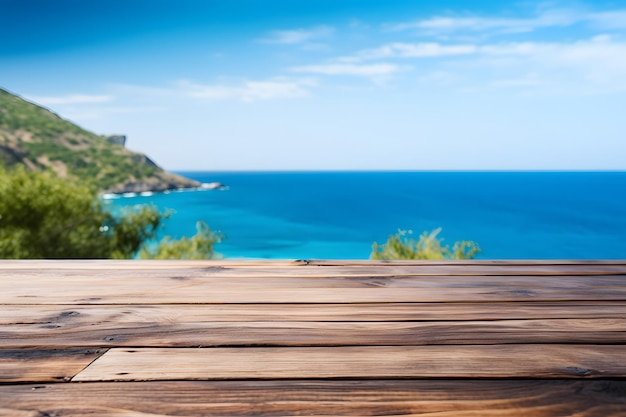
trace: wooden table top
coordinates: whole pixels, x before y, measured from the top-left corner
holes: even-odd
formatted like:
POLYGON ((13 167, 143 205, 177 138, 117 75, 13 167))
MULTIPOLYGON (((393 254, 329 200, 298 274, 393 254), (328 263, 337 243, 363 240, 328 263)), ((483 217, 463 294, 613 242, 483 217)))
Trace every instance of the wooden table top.
POLYGON ((0 261, 0 416, 48 417, 83 416, 357 416, 626 416, 626 261, 459 261, 453 262, 271 261, 0 261))

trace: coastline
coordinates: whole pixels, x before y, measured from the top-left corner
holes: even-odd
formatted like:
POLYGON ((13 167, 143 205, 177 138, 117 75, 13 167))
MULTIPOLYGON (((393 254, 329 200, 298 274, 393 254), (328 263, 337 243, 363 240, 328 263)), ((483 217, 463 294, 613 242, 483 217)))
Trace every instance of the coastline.
POLYGON ((199 186, 193 187, 184 187, 161 189, 150 189, 142 191, 105 192, 99 194, 100 199, 109 200, 123 198, 131 198, 140 196, 143 197, 149 197, 158 194, 167 194, 179 192, 184 192, 207 191, 216 190, 221 191, 228 190, 229 187, 219 182, 202 183, 198 182, 199 186))

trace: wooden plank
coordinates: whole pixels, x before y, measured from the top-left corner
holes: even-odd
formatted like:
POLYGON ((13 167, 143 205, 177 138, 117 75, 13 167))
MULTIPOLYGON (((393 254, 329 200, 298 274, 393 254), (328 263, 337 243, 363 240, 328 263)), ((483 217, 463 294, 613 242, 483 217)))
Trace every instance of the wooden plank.
POLYGON ((445 266, 449 265, 500 266, 540 265, 553 266, 610 265, 617 265, 626 266, 626 259, 610 259, 600 260, 596 259, 582 260, 551 259, 545 260, 485 260, 481 259, 469 260, 349 260, 329 260, 315 259, 301 260, 259 259, 227 259, 218 260, 95 260, 12 260, 0 259, 0 269, 49 269, 53 268, 72 269, 143 269, 180 268, 200 268, 220 266, 229 267, 267 267, 278 268, 299 266, 303 267, 334 266, 372 266, 385 268, 392 266, 445 266))
POLYGON ((626 301, 590 301, 558 302, 434 303, 375 303, 353 304, 189 304, 137 305, 15 305, 0 307, 0 326, 18 325, 49 326, 72 326, 88 323, 116 323, 120 329, 130 323, 150 323, 161 322, 174 323, 272 321, 374 322, 381 321, 452 321, 495 320, 554 319, 605 319, 626 317, 626 301))
POLYGON ((623 346, 597 345, 475 345, 453 346, 385 346, 281 348, 112 348, 71 380, 76 381, 147 380, 205 380, 238 379, 376 378, 617 378, 626 378, 626 350, 623 346))
POLYGON ((249 276, 221 275, 217 273, 194 270, 156 270, 145 269, 136 271, 119 270, 103 271, 77 271, 63 270, 41 271, 17 270, 4 274, 1 283, 3 289, 32 287, 34 283, 52 288, 60 283, 65 283, 72 286, 84 284, 87 280, 90 285, 106 282, 111 283, 129 282, 129 286, 150 284, 158 286, 183 287, 201 285, 210 286, 222 289, 271 288, 392 288, 396 287, 423 288, 477 287, 507 285, 550 288, 567 283, 577 286, 620 286, 626 275, 564 276, 505 276, 496 275, 488 276, 423 275, 355 276, 273 276, 253 275, 249 276))
POLYGON ((494 276, 544 275, 549 276, 578 275, 626 275, 626 264, 598 263, 563 264, 540 264, 528 263, 506 264, 456 263, 425 264, 399 263, 381 264, 333 265, 324 266, 297 263, 293 264, 248 264, 244 262, 225 264, 207 262, 203 263, 165 263, 152 265, 146 262, 132 261, 137 263, 122 262, 100 263, 57 261, 56 263, 52 261, 5 261, 0 263, 0 270, 17 275, 31 275, 36 276, 54 271, 58 275, 67 275, 88 270, 90 274, 123 271, 127 274, 136 274, 142 271, 152 271, 156 274, 203 274, 204 276, 267 277, 289 276, 294 277, 337 276, 475 276, 479 275, 494 276))
POLYGON ((272 272, 249 269, 216 269, 210 270, 188 269, 148 269, 128 270, 124 269, 100 270, 25 270, 1 271, 4 285, 8 287, 35 282, 43 284, 50 283, 60 279, 71 283, 84 281, 88 279, 92 281, 153 281, 158 283, 172 281, 178 284, 205 283, 228 288, 253 287, 254 288, 283 287, 286 281, 291 286, 306 288, 321 288, 400 287, 433 286, 444 287, 450 285, 488 285, 505 281, 509 283, 519 283, 535 285, 548 284, 566 279, 573 283, 610 283, 621 282, 626 274, 590 275, 579 274, 567 275, 498 275, 488 274, 476 276, 450 275, 437 274, 429 275, 404 273, 402 271, 379 274, 374 273, 349 275, 340 273, 323 275, 324 270, 306 274, 292 274, 287 270, 276 269, 272 272))
POLYGON ((0 259, 0 270, 23 269, 57 269, 90 270, 113 269, 127 269, 131 270, 144 269, 159 270, 157 269, 188 268, 235 267, 268 267, 277 268, 293 266, 307 266, 307 261, 291 260, 259 259, 246 259, 202 260, 113 260, 109 259, 101 260, 96 259, 46 260, 42 259, 32 260, 14 260, 0 259))
POLYGON ((428 265, 483 265, 494 266, 545 265, 575 266, 578 265, 619 265, 626 266, 626 259, 617 259, 613 260, 609 259, 570 260, 562 259, 549 259, 543 260, 527 259, 489 260, 478 259, 468 260, 342 260, 333 260, 312 259, 299 261, 304 263, 308 266, 378 266, 382 267, 391 266, 404 265, 408 266, 415 265, 419 266, 428 265))
POLYGON ((21 382, 42 382, 67 381, 106 351, 103 349, 81 349, 53 350, 49 349, 41 350, 23 349, 19 350, 0 350, 0 383, 21 382))
POLYGON ((0 386, 0 416, 70 416, 79 417, 98 415, 103 417, 208 416, 216 415, 229 417, 248 416, 306 415, 323 416, 452 416, 467 417, 471 416, 546 417, 566 416, 591 417, 611 417, 624 416, 626 408, 626 382, 606 380, 552 380, 548 381, 490 380, 449 381, 435 380, 380 380, 376 381, 329 380, 325 381, 226 381, 106 383, 0 386))
POLYGON ((626 289, 623 276, 573 276, 561 277, 521 276, 502 278, 493 276, 469 277, 446 276, 351 278, 235 278, 221 279, 213 277, 186 278, 182 276, 160 279, 143 276, 126 279, 117 279, 107 276, 106 272, 91 276, 84 273, 73 276, 61 276, 49 271, 38 276, 27 277, 5 276, 0 282, 0 304, 136 304, 195 303, 200 304, 299 303, 438 302, 462 302, 545 301, 590 301, 601 300, 626 301, 626 289))
POLYGON ((107 346, 154 347, 239 346, 348 346, 353 345, 368 346, 391 345, 510 344, 550 343, 626 344, 626 319, 555 319, 431 322, 202 322, 139 321, 133 322, 115 320, 95 322, 85 318, 81 320, 61 322, 54 324, 25 324, 5 325, 0 331, 0 348, 66 348, 75 346, 94 347, 107 346))

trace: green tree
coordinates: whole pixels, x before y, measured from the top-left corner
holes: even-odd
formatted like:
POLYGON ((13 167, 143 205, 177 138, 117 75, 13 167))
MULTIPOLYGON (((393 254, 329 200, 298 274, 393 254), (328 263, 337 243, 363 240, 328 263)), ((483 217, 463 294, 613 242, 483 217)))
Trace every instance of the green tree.
POLYGON ((138 209, 130 209, 124 210, 119 216, 113 216, 107 213, 108 217, 108 222, 104 225, 103 230, 108 240, 111 250, 110 258, 121 259, 126 259, 134 257, 141 248, 149 241, 155 239, 159 228, 165 219, 169 218, 169 213, 163 213, 153 206, 142 206, 138 209))
POLYGON ((140 252, 140 258, 145 259, 187 259, 191 260, 200 259, 208 259, 217 257, 214 251, 214 245, 223 239, 223 235, 217 232, 213 232, 205 222, 200 221, 196 223, 197 234, 190 238, 184 237, 178 240, 173 240, 168 237, 163 238, 154 248, 146 247, 140 252))
POLYGON ((458 241, 453 244, 452 248, 448 245, 443 245, 443 239, 438 237, 442 229, 438 228, 430 232, 425 232, 416 240, 410 237, 412 235, 412 231, 399 230, 395 235, 390 235, 387 241, 381 245, 376 242, 373 243, 372 252, 370 258, 376 260, 432 260, 455 259, 472 259, 481 249, 474 241, 458 241))
MULTIPOLYGON (((0 258, 26 259, 133 258, 150 241, 155 239, 160 226, 169 214, 160 212, 157 208, 149 206, 123 211, 118 215, 111 214, 98 197, 94 189, 74 181, 59 178, 48 172, 30 172, 21 167, 8 171, 0 170, 0 258)), ((211 257, 213 247, 205 244, 188 247, 198 251, 205 259, 211 257)), ((178 242, 167 239, 168 244, 172 245, 178 242)))

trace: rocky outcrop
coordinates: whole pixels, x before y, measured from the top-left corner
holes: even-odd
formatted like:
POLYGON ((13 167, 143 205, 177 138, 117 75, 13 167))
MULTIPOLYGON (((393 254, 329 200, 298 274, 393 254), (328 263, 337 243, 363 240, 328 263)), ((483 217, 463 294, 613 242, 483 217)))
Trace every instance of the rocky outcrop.
POLYGON ((130 181, 116 185, 105 190, 106 193, 137 193, 150 191, 155 192, 178 189, 197 188, 201 185, 199 182, 192 180, 173 174, 164 171, 161 175, 151 177, 136 181, 130 181))
POLYGON ((125 146, 127 139, 126 135, 113 135, 106 137, 106 139, 110 144, 125 146))
POLYGON ((136 162, 142 164, 146 164, 153 167, 161 169, 156 163, 147 156, 145 154, 141 154, 137 153, 138 154, 133 155, 132 159, 136 162))

